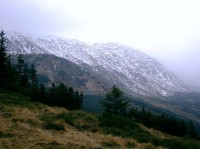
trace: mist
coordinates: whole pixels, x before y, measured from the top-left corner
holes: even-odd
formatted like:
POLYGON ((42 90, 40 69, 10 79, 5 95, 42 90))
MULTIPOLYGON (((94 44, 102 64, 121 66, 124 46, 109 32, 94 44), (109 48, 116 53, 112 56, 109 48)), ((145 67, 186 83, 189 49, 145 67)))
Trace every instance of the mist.
POLYGON ((1 0, 0 19, 0 28, 8 32, 19 32, 31 34, 38 36, 49 35, 63 36, 64 37, 77 39, 88 43, 105 42, 119 42, 138 49, 155 58, 178 76, 185 82, 191 85, 200 86, 200 35, 200 22, 199 17, 200 11, 199 7, 200 2, 195 0, 185 1, 178 0, 174 1, 170 0, 166 1, 154 0, 151 1, 147 0, 136 1, 130 0, 95 0, 83 0, 85 1, 77 0, 23 0, 1 0))
POLYGON ((200 67, 200 62, 199 57, 200 59, 200 53, 199 49, 192 48, 192 45, 191 47, 191 51, 184 51, 180 53, 175 53, 171 52, 172 56, 163 54, 160 55, 152 54, 152 57, 156 58, 157 60, 166 66, 168 70, 172 72, 184 82, 188 85, 199 87, 200 87, 200 67))

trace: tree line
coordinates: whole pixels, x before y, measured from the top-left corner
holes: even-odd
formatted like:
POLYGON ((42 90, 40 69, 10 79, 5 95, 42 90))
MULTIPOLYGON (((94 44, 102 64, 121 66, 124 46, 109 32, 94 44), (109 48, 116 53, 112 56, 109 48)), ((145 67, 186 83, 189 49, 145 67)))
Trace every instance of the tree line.
POLYGON ((132 120, 143 124, 148 127, 153 128, 166 133, 177 136, 182 136, 180 137, 186 136, 197 139, 200 139, 192 121, 188 122, 179 119, 168 115, 154 113, 149 110, 146 110, 144 107, 140 110, 139 110, 133 106, 131 108, 131 102, 125 96, 123 91, 117 87, 113 86, 110 91, 107 92, 104 98, 100 100, 100 104, 102 105, 103 109, 103 115, 107 116, 108 115, 115 115, 125 117, 132 120))
POLYGON ((38 82, 37 77, 37 72, 34 64, 30 65, 27 64, 24 60, 23 56, 20 54, 17 58, 16 64, 11 63, 11 57, 7 53, 7 49, 6 45, 8 41, 7 40, 3 31, 0 34, 0 88, 3 88, 9 90, 20 92, 30 97, 31 101, 35 101, 40 102, 51 105, 61 106, 70 109, 80 109, 82 106, 83 101, 83 97, 84 97, 82 92, 80 93, 77 91, 73 91, 75 90, 71 87, 67 87, 62 83, 61 83, 57 86, 56 87, 53 83, 51 88, 46 88, 43 84, 38 82))
MULTIPOLYGON (((43 84, 38 82, 37 77, 37 72, 34 65, 29 66, 24 60, 22 55, 18 56, 16 65, 11 63, 11 57, 7 54, 6 47, 7 40, 5 37, 5 33, 2 31, 0 34, 0 88, 17 91, 30 96, 31 101, 35 101, 40 102, 51 105, 61 106, 70 109, 80 109, 82 105, 83 101, 83 93, 79 93, 79 92, 70 87, 66 87, 62 82, 57 86, 53 83, 50 88, 46 88, 43 84)), ((147 110, 143 107, 141 111, 134 107, 130 108, 130 102, 125 96, 123 91, 117 87, 113 86, 110 91, 107 92, 104 98, 100 100, 100 104, 101 104, 104 110, 102 115, 113 115, 122 116, 133 120, 141 123, 149 127, 154 128, 167 133, 179 136, 185 136, 187 135, 194 138, 199 138, 198 134, 195 129, 193 122, 186 123, 185 121, 174 118, 169 116, 152 113, 151 111, 147 110)))
POLYGON ((41 83, 39 87, 36 86, 32 88, 31 100, 41 102, 50 105, 54 105, 64 107, 71 110, 81 109, 83 101, 83 96, 84 98, 82 91, 80 94, 78 91, 74 91, 72 87, 67 88, 63 83, 61 83, 57 86, 53 83, 51 88, 46 89, 44 85, 42 84, 41 83))

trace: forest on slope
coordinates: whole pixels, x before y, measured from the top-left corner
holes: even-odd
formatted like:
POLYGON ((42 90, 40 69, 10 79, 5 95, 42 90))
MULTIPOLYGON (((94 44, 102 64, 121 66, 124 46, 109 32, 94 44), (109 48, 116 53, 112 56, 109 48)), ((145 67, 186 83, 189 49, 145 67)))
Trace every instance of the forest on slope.
MULTIPOLYGON (((150 143, 157 147, 161 146, 163 147, 172 148, 175 146, 178 148, 199 147, 199 138, 191 121, 188 126, 184 121, 161 115, 157 115, 145 110, 144 108, 140 111, 133 107, 127 110, 129 101, 124 97, 124 93, 117 87, 113 86, 113 88, 106 94, 104 99, 100 100, 104 108, 104 112, 102 115, 91 118, 85 117, 80 113, 73 115, 73 111, 68 113, 66 112, 55 115, 42 115, 40 120, 46 122, 38 126, 48 130, 64 131, 66 127, 62 124, 58 124, 57 121, 61 120, 74 127, 77 129, 95 132, 101 132, 115 136, 119 136, 123 138, 133 138, 141 143, 150 143), (148 128, 141 126, 138 122, 148 126, 165 132, 169 134, 184 137, 175 139, 165 138, 163 139, 148 132, 148 128), (75 124, 76 120, 86 122, 83 126, 78 125, 82 123, 75 124), (90 127, 90 123, 97 121, 94 123, 90 127), (183 144, 185 138, 187 141, 183 144)), ((30 107, 38 102, 47 104, 53 106, 60 106, 70 110, 74 110, 81 109, 83 101, 83 94, 73 90, 71 87, 67 87, 61 83, 56 87, 53 83, 51 88, 46 89, 44 85, 38 82, 36 77, 37 73, 32 64, 30 68, 24 61, 22 55, 18 56, 17 64, 12 64, 10 58, 6 52, 6 39, 3 32, 0 33, 0 67, 1 71, 0 75, 0 87, 3 92, 1 92, 1 109, 3 117, 5 116, 5 123, 10 116, 14 125, 16 121, 12 119, 13 112, 9 112, 9 107, 16 106, 26 106, 30 105, 30 107), (14 91, 16 93, 8 92, 8 90, 14 91), (8 109, 8 113, 4 106, 4 104, 8 109), (13 96, 9 96, 10 93, 13 96), (21 94, 24 94, 24 98, 21 94)), ((12 138, 16 133, 7 132, 3 130, 0 134, 1 138, 12 138)), ((30 121, 29 121, 31 123, 35 123, 30 121)), ((108 141, 107 145, 109 146, 108 141)))

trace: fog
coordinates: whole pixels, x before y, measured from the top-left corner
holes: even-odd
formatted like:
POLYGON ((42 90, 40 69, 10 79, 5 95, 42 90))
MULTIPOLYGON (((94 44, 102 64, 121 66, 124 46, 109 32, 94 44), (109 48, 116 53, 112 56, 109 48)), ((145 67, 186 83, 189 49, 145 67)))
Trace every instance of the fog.
POLYGON ((12 31, 32 34, 37 36, 50 35, 62 36, 68 38, 74 38, 86 42, 119 42, 140 50, 157 59, 162 63, 170 70, 177 74, 183 81, 193 85, 200 86, 200 18, 200 2, 197 0, 170 0, 166 1, 154 0, 108 0, 46 0, 0 0, 1 7, 0 12, 0 28, 8 32, 12 31))

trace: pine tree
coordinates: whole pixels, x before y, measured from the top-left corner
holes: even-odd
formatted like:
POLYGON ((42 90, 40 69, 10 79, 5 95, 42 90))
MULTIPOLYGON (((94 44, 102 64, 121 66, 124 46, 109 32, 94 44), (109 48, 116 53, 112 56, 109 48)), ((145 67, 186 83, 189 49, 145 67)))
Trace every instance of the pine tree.
POLYGON ((81 91, 80 95, 78 91, 75 92, 74 105, 74 109, 80 109, 82 105, 83 101, 83 94, 81 91))
POLYGON ((21 54, 18 56, 17 63, 16 67, 19 74, 20 75, 22 76, 23 75, 23 71, 25 64, 23 56, 21 54))
POLYGON ((39 88, 38 95, 38 100, 43 103, 44 103, 48 102, 46 100, 47 95, 46 97, 46 91, 45 86, 41 83, 39 88))
POLYGON ((6 45, 5 45, 7 41, 5 37, 4 38, 5 34, 3 31, 0 33, 0 71, 1 69, 0 73, 1 71, 0 75, 1 74, 5 71, 8 58, 6 52, 6 45))
POLYGON ((102 105, 104 109, 104 113, 118 115, 125 115, 130 102, 130 101, 125 98, 124 93, 124 92, 117 87, 115 86, 113 86, 111 90, 112 91, 107 92, 107 93, 104 98, 100 100, 100 104, 102 105))
POLYGON ((24 73, 25 63, 22 55, 21 54, 18 56, 16 68, 18 73, 18 83, 20 87, 23 87, 23 77, 24 73))
POLYGON ((8 58, 6 52, 6 48, 5 43, 6 45, 5 33, 2 31, 0 34, 0 86, 3 87, 5 78, 7 74, 7 62, 8 58))
POLYGON ((70 106, 67 106, 71 109, 74 109, 74 103, 75 95, 74 91, 72 87, 69 87, 68 92, 68 105, 70 106))
POLYGON ((23 73, 21 77, 21 86, 24 87, 29 87, 30 83, 29 85, 29 71, 28 66, 26 63, 24 66, 23 73))
POLYGON ((80 97, 79 101, 80 109, 82 107, 84 96, 82 91, 80 94, 80 97))
POLYGON ((194 125, 192 121, 190 121, 189 124, 189 135, 194 138, 198 138, 198 134, 196 130, 195 129, 194 125))
POLYGON ((32 64, 30 70, 29 71, 30 77, 30 81, 31 85, 37 84, 37 72, 35 68, 35 66, 36 65, 32 64))

